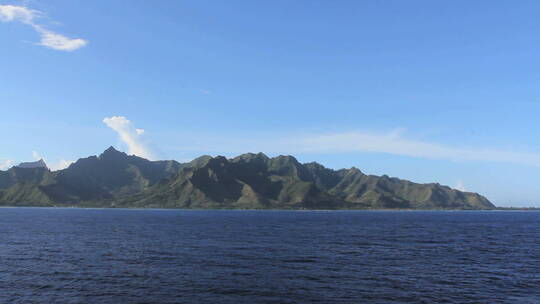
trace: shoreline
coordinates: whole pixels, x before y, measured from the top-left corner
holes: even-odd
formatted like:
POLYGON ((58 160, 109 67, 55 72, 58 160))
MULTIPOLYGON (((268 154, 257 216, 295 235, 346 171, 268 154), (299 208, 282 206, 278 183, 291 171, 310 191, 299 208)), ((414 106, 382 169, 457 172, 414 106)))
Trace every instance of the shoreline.
POLYGON ((493 212, 500 211, 540 211, 540 207, 499 207, 492 209, 269 209, 255 209, 233 208, 210 208, 206 209, 200 208, 155 208, 151 207, 147 208, 133 207, 123 207, 119 208, 115 207, 103 207, 81 206, 0 206, 0 209, 13 209, 18 208, 33 209, 31 208, 40 209, 85 209, 92 210, 90 209, 101 210, 155 210, 172 211, 176 210, 183 211, 284 211, 307 212, 315 211, 320 212, 338 211, 343 212, 353 211, 356 212, 360 211, 381 212, 455 212, 459 211, 474 212, 484 212, 489 211, 493 212))

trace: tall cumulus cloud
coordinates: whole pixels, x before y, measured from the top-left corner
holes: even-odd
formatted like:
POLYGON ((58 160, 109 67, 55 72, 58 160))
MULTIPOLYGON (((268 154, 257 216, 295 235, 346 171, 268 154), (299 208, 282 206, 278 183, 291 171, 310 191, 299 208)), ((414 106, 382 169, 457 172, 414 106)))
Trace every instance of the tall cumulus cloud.
POLYGON ((142 129, 135 128, 132 122, 123 116, 113 116, 104 118, 103 121, 107 126, 114 130, 118 134, 121 141, 126 144, 129 154, 131 154, 148 159, 155 159, 154 153, 152 153, 150 148, 146 145, 142 139, 142 135, 144 134, 144 130, 142 129))

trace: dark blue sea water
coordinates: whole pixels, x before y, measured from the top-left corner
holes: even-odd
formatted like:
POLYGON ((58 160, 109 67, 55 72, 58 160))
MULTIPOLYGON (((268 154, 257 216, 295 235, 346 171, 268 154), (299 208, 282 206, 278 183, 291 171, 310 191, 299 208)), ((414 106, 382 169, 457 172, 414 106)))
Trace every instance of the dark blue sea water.
POLYGON ((211 211, 21 208, 1 208, 0 216, 0 303, 519 303, 540 303, 540 212, 463 212, 287 211, 211 211))

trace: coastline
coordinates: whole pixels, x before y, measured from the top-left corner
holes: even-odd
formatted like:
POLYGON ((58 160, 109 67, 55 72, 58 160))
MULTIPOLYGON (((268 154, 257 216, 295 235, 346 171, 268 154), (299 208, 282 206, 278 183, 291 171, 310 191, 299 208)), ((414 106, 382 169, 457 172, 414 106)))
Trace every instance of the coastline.
POLYGON ((110 207, 88 206, 35 206, 30 205, 16 206, 4 205, 6 206, 0 206, 0 209, 23 208, 34 209, 32 208, 41 209, 95 209, 99 210, 103 209, 118 210, 166 210, 171 211, 175 210, 186 211, 292 211, 301 212, 316 211, 320 212, 337 211, 344 211, 342 212, 352 211, 395 212, 413 212, 417 211, 422 212, 448 212, 465 211, 469 212, 472 211, 477 212, 494 211, 540 211, 540 207, 497 207, 493 209, 414 209, 381 209, 377 208, 355 209, 295 209, 251 208, 201 208, 158 208, 150 207, 146 208, 136 207, 110 207))

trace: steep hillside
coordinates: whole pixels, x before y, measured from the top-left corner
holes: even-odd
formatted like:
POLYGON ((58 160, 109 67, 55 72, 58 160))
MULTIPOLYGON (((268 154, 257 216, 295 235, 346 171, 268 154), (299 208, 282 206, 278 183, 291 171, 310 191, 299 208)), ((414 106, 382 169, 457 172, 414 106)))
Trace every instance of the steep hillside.
POLYGON ((271 159, 259 152, 259 154, 245 154, 229 160, 223 157, 207 158, 194 161, 194 165, 185 167, 177 174, 167 180, 163 180, 157 184, 138 194, 124 199, 117 203, 121 206, 188 208, 257 208, 306 209, 354 209, 377 208, 428 209, 490 209, 494 207, 487 199, 475 193, 462 192, 437 184, 419 184, 395 178, 366 175, 356 168, 337 170, 328 169, 317 163, 301 164, 293 156, 279 156, 271 159))
POLYGON ((26 168, 14 167, 6 171, 0 172, 0 204, 36 204, 48 202, 60 205, 77 204, 83 202, 91 202, 98 205, 103 201, 137 193, 154 184, 161 179, 166 178, 178 172, 182 165, 175 161, 151 161, 135 156, 129 156, 110 147, 100 155, 80 159, 63 170, 52 172, 45 168, 26 168))
POLYGON ((329 169, 317 163, 300 164, 293 156, 281 156, 270 158, 261 153, 255 154, 249 153, 233 158, 202 156, 185 165, 172 161, 151 161, 135 156, 130 156, 111 147, 100 155, 80 159, 64 170, 52 172, 45 167, 25 168, 16 167, 0 172, 0 205, 49 205, 123 207, 280 209, 471 209, 490 209, 495 207, 487 199, 476 193, 463 192, 434 183, 420 184, 386 176, 366 175, 356 168, 336 170, 329 169))

